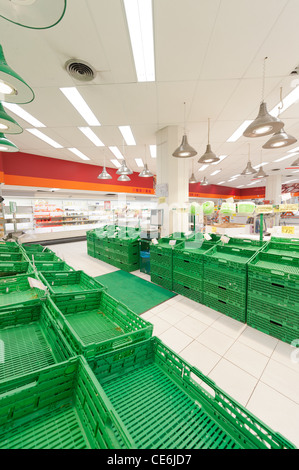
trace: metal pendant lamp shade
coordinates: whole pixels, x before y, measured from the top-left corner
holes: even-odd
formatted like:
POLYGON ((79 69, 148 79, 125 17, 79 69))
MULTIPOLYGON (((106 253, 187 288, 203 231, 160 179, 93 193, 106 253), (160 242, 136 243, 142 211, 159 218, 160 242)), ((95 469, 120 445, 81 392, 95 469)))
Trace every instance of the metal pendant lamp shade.
POLYGON ((216 155, 211 149, 211 146, 209 141, 210 139, 210 121, 208 118, 208 143, 206 148, 206 152, 199 158, 198 163, 204 164, 208 163, 212 163, 216 162, 220 160, 216 155))
POLYGON ((33 91, 22 78, 7 65, 4 55, 3 50, 0 44, 0 100, 9 103, 17 103, 22 104, 31 102, 35 96, 33 91))
POLYGON ((294 144, 297 140, 296 138, 286 133, 283 128, 282 129, 274 134, 263 146, 263 148, 267 149, 280 148, 288 146, 294 144))
POLYGON ((299 156, 291 165, 291 167, 299 167, 299 156))
POLYGON ((19 134, 23 132, 22 128, 12 117, 7 114, 3 107, 1 103, 0 104, 0 132, 2 132, 6 134, 19 134))
POLYGON ((255 173, 255 178, 259 178, 260 179, 268 176, 265 172, 262 167, 260 167, 258 172, 257 173, 256 175, 255 173))
POLYGON ((191 184, 193 184, 197 183, 197 181, 193 172, 189 180, 190 185, 191 184))
POLYGON ((18 147, 10 141, 3 135, 5 134, 0 133, 0 152, 15 152, 19 151, 18 147))
POLYGON ((152 174, 148 168, 147 164, 144 164, 144 169, 139 173, 139 177, 153 177, 153 172, 152 174))
POLYGON ((128 168, 126 163, 124 159, 123 162, 121 166, 116 172, 116 174, 121 175, 128 175, 133 173, 133 171, 128 168))
POLYGON ((126 182, 127 181, 131 181, 129 177, 130 176, 128 176, 124 174, 123 174, 118 177, 118 181, 126 182))
POLYGON ((204 177, 201 183, 201 185, 203 185, 204 186, 209 184, 206 178, 207 177, 204 177))
POLYGON ((194 156, 198 154, 197 153, 195 149, 189 145, 186 134, 184 134, 182 138, 182 141, 179 147, 174 151, 172 155, 177 158, 189 158, 194 156))
POLYGON ((256 118, 246 129, 243 134, 246 137, 251 137, 251 138, 264 136, 279 132, 283 127, 283 122, 279 119, 275 117, 270 115, 267 110, 267 106, 265 102, 261 102, 258 115, 256 118))
POLYGON ((104 165, 102 172, 97 178, 100 179, 109 180, 107 179, 112 179, 112 177, 107 171, 105 166, 104 165))
POLYGON ((241 174, 242 175, 244 176, 253 175, 257 173, 257 169, 256 171, 252 166, 250 159, 250 145, 248 145, 248 160, 247 164, 245 168, 241 174))
POLYGON ((60 22, 65 13, 67 0, 9 0, 11 1, 4 0, 0 0, 0 5, 1 17, 19 26, 20 26, 32 29, 46 29, 54 26, 60 22))

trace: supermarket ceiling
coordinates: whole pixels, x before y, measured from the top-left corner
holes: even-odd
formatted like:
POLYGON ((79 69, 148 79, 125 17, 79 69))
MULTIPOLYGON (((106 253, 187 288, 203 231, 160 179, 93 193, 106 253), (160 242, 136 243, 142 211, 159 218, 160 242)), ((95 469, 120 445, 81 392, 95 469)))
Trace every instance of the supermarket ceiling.
MULTIPOLYGON (((155 144, 157 130, 166 126, 179 125, 183 131, 185 117, 188 140, 198 153, 194 160, 197 179, 206 176, 210 183, 237 187, 252 184, 250 177, 237 177, 232 181, 228 181, 232 176, 240 174, 247 162, 249 142, 252 165, 263 163, 265 172, 274 175, 278 168, 283 175, 283 181, 299 181, 299 173, 286 169, 294 160, 289 151, 299 146, 299 101, 282 110, 280 115, 286 132, 296 137, 298 142, 284 149, 262 150, 262 146, 270 136, 249 139, 242 136, 232 142, 230 138, 245 120, 253 120, 257 114, 262 95, 263 62, 266 57, 264 98, 270 111, 280 103, 280 92, 285 100, 299 82, 299 76, 293 73, 299 64, 299 41, 298 28, 299 0, 153 0, 154 66, 154 81, 138 81, 124 4, 122 0, 68 0, 64 17, 55 27, 44 30, 35 30, 22 27, 0 18, 1 43, 7 63, 35 90, 35 100, 20 106, 45 126, 38 129, 11 110, 5 109, 24 129, 21 134, 7 136, 23 152, 72 161, 83 162, 80 157, 69 149, 76 149, 90 159, 83 163, 97 165, 115 166, 110 160, 117 160, 112 151, 115 146, 124 155, 129 166, 135 171, 140 171, 135 159, 147 160, 150 170, 155 171, 155 159, 151 155, 149 146, 155 144), (97 125, 89 125, 72 105, 60 89, 75 87, 88 105, 98 121, 97 125), (67 72, 64 64, 71 59, 86 62, 95 70, 95 76, 91 81, 85 82, 72 77, 67 72), (208 117, 211 123, 210 141, 214 152, 219 156, 227 155, 219 164, 205 167, 196 162, 206 149, 208 117), (119 126, 130 126, 134 139, 134 145, 127 145, 119 126), (31 129, 36 129, 57 142, 60 148, 55 148, 37 137, 31 129), (80 128, 88 127, 101 142, 95 145, 80 128)), ((259 181, 256 186, 265 184, 259 181)))

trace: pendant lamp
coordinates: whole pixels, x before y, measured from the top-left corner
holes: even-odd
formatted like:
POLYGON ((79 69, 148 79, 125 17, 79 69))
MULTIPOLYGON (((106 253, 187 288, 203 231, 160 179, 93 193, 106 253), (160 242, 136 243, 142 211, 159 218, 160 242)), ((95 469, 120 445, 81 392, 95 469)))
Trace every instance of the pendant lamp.
POLYGON ((2 46, 0 44, 0 100, 10 103, 15 103, 22 104, 32 102, 35 96, 33 91, 21 77, 17 74, 7 65, 3 52, 2 46))
MULTIPOLYGON (((285 147, 294 144, 297 140, 296 138, 290 135, 285 132, 284 128, 282 128, 271 137, 263 146, 263 148, 268 149, 273 149, 285 147)), ((280 115, 281 111, 283 107, 282 92, 282 86, 280 89, 280 98, 281 106, 280 104, 279 109, 278 118, 280 115)))
POLYGON ((19 151, 18 147, 6 138, 3 133, 0 133, 0 153, 1 151, 6 152, 15 152, 19 151))
POLYGON ((200 184, 204 186, 209 184, 206 178, 205 176, 201 182, 202 183, 200 184))
POLYGON ((121 175, 128 175, 133 173, 133 171, 127 167, 127 165, 124 159, 123 161, 120 168, 116 171, 116 174, 121 175))
POLYGON ((105 164, 105 157, 104 159, 104 164, 101 174, 96 178, 101 179, 106 179, 104 180, 112 179, 112 176, 107 172, 105 164))
POLYGON ((19 134, 23 132, 22 128, 12 117, 7 114, 3 107, 1 103, 0 104, 0 132, 2 132, 6 134, 19 134))
POLYGON ((11 1, 4 0, 0 0, 0 5, 1 17, 19 26, 20 26, 32 29, 47 29, 52 27, 59 23, 65 14, 67 0, 9 0, 11 1))
POLYGON ((262 162, 262 153, 261 151, 260 166, 258 171, 255 175, 254 178, 258 178, 259 179, 264 178, 268 176, 263 169, 262 162))
POLYGON ((130 181, 129 175, 128 177, 126 174, 122 174, 118 177, 118 181, 123 181, 121 182, 130 181))
POLYGON ((250 145, 248 145, 248 160, 247 164, 245 168, 241 174, 241 175, 246 176, 253 175, 257 173, 257 170, 254 169, 251 164, 250 159, 250 145))
POLYGON ((148 168, 146 154, 146 144, 145 146, 145 162, 143 170, 139 173, 139 177, 152 177, 154 176, 153 173, 152 174, 148 168))
POLYGON ((220 159, 212 152, 210 144, 210 119, 208 119, 208 143, 207 145, 205 154, 204 154, 199 158, 198 163, 205 163, 203 164, 209 163, 213 163, 219 161, 220 159))
POLYGON ((299 167, 299 156, 291 165, 291 167, 299 167))
POLYGON ((197 181, 194 174, 194 159, 192 162, 192 174, 189 180, 189 184, 193 184, 197 183, 197 181))
POLYGON ((251 137, 251 138, 263 136, 279 132, 283 127, 283 122, 279 119, 269 114, 267 110, 267 106, 264 100, 264 93, 265 71, 265 62, 268 57, 265 57, 263 65, 263 78, 262 95, 262 99, 257 117, 251 123, 244 132, 243 135, 246 137, 251 137))
POLYGON ((185 127, 185 105, 186 103, 184 101, 184 132, 180 146, 174 151, 172 155, 177 158, 189 158, 194 156, 198 154, 197 153, 195 149, 189 145, 187 138, 185 127))

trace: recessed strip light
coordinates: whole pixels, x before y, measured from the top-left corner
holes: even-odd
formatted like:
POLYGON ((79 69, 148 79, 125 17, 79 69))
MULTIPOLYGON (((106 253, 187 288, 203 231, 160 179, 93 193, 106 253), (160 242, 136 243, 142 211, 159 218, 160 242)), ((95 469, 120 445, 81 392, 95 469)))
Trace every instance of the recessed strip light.
POLYGON ((122 134, 125 141, 127 145, 136 145, 136 143, 132 132, 130 126, 119 126, 119 129, 122 134))
POLYGON ((75 148, 69 148, 67 149, 76 155, 83 160, 90 160, 87 156, 82 153, 82 152, 75 148))
POLYGON ((18 116, 33 126, 38 128, 42 127, 46 127, 46 126, 18 105, 13 103, 8 103, 2 102, 3 107, 4 107, 11 111, 18 116))
POLYGON ((243 134, 243 133, 247 127, 251 124, 252 120, 245 120, 233 134, 228 138, 226 142, 236 142, 243 134))
POLYGON ((132 48, 138 82, 155 81, 155 67, 154 46, 153 29, 152 6, 152 0, 124 0, 125 11, 127 19, 128 26, 132 48))
POLYGON ((63 88, 60 88, 61 91, 87 123, 88 125, 93 126, 100 126, 100 123, 85 101, 82 97, 77 88, 73 87, 67 87, 63 88))
POLYGON ((222 184, 226 182, 224 181, 222 181, 216 184, 222 184))
POLYGON ((299 171, 299 170, 296 170, 292 171, 292 173, 298 173, 299 171))
POLYGON ((237 188, 241 188, 245 186, 244 185, 241 185, 237 186, 237 188))
POLYGON ((118 168, 122 167, 121 166, 121 163, 117 160, 113 159, 110 161, 118 168))
POLYGON ((270 163, 268 162, 265 162, 261 163, 257 165, 256 165, 252 168, 257 169, 266 165, 270 163))
POLYGON ((150 150, 150 153, 152 158, 156 158, 157 154, 157 146, 155 145, 151 145, 149 146, 150 150))
POLYGON ((217 170, 213 172, 213 174, 212 172, 210 176, 213 176, 219 173, 220 171, 221 173, 221 170, 217 170))
POLYGON ((99 139, 97 135, 88 127, 79 127, 79 129, 90 141, 94 143, 95 146, 100 147, 100 146, 104 146, 103 142, 99 139))
POLYGON ((274 160, 274 162, 279 162, 289 158, 293 158, 296 154, 290 154, 288 155, 287 155, 278 159, 274 160))
POLYGON ((124 156, 122 154, 116 146, 110 146, 109 148, 113 154, 114 154, 117 159, 124 160, 124 156))
POLYGON ((136 163, 138 167, 142 168, 144 165, 142 159, 138 158, 135 158, 136 163))
POLYGON ((288 184, 288 183, 297 181, 297 179, 293 179, 288 181, 282 182, 282 184, 288 184))
MULTIPOLYGON (((281 112, 283 113, 288 108, 299 100, 299 86, 296 86, 282 101, 282 108, 281 112)), ((279 114, 281 103, 278 103, 270 112, 273 116, 277 117, 279 114)))
POLYGON ((37 137, 50 145, 55 148, 63 148, 61 145, 40 131, 36 129, 25 129, 29 132, 37 137))
POLYGON ((299 151, 299 147, 295 147, 297 148, 294 148, 290 150, 288 150, 288 153, 292 153, 297 152, 299 151))
POLYGON ((219 158, 219 161, 212 163, 212 165, 216 165, 218 164, 226 158, 227 158, 227 155, 221 155, 217 158, 219 158))
POLYGON ((200 167, 198 171, 203 171, 210 165, 205 164, 207 165, 202 165, 201 169, 200 167))

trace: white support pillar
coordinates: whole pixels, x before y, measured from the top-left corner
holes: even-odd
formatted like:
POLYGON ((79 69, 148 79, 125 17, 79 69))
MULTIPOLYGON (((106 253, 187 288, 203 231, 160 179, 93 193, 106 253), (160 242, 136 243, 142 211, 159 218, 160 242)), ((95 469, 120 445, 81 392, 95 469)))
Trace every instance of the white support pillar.
POLYGON ((273 201, 274 204, 280 204, 281 202, 281 185, 282 187, 281 180, 281 175, 279 174, 277 175, 272 175, 267 177, 266 180, 266 184, 265 199, 268 200, 273 201))
POLYGON ((161 232, 162 237, 174 232, 184 232, 189 231, 189 171, 190 159, 178 158, 171 156, 175 149, 180 145, 182 137, 182 130, 177 126, 168 126, 158 131, 156 135, 157 151, 157 184, 168 184, 168 195, 165 199, 165 203, 160 203, 158 207, 164 210, 164 223, 161 232))

